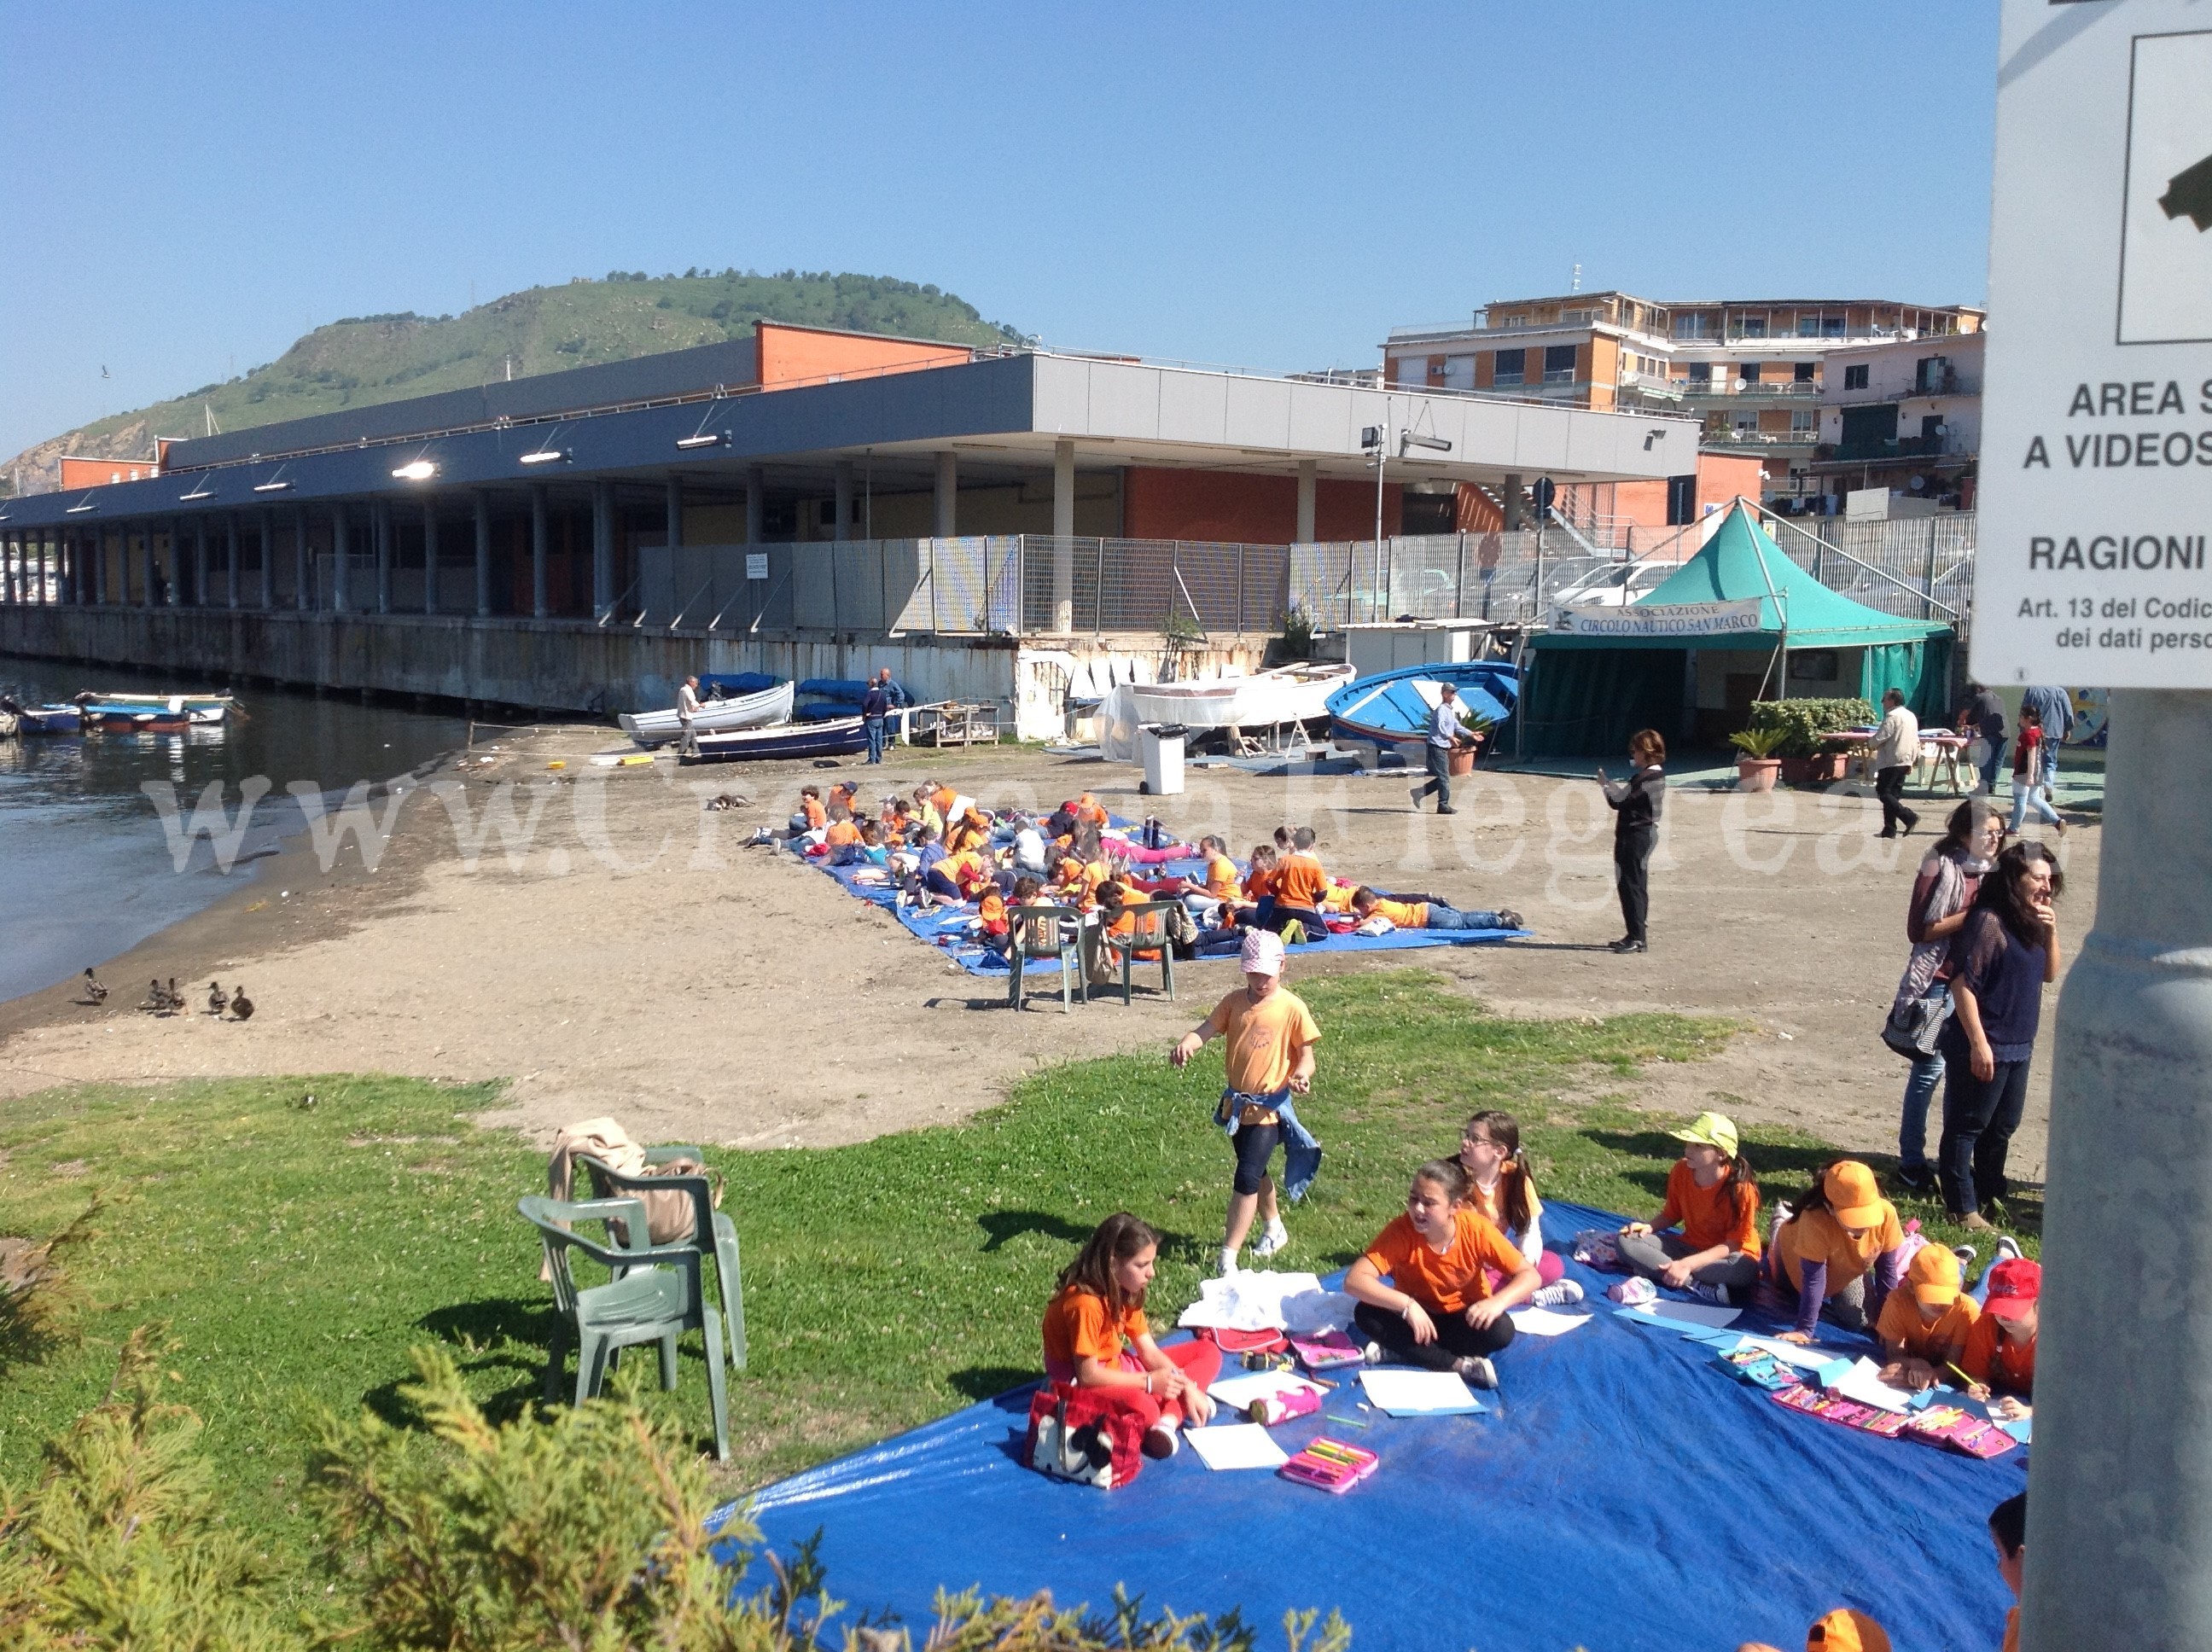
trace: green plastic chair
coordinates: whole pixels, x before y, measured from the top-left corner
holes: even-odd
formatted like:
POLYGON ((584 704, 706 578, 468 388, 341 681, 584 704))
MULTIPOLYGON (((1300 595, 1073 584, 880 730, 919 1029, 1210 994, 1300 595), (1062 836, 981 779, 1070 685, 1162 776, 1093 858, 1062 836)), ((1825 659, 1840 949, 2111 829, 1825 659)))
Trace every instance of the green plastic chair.
POLYGON ((1170 1002, 1175 999, 1173 947, 1167 931, 1167 914, 1182 907, 1179 901, 1162 900, 1125 905, 1121 911, 1135 920, 1135 929, 1129 934, 1117 934, 1101 930, 1101 940, 1110 956, 1120 957, 1121 988, 1125 1007, 1133 1002, 1133 971, 1137 963, 1153 962, 1137 958, 1138 952, 1155 950, 1163 975, 1163 988, 1170 1002))
MULTIPOLYGON (((691 1236, 671 1242, 692 1246, 714 1262, 719 1303, 727 1336, 731 1364, 737 1372, 747 1369, 747 1348, 739 1240, 732 1218, 714 1206, 711 1183, 705 1175, 631 1176, 589 1155, 578 1153, 574 1161, 588 1176, 597 1197, 605 1200, 659 1191, 681 1190, 693 1200, 694 1215, 691 1236), (712 1248, 697 1244, 698 1235, 713 1234, 712 1248)), ((705 1156, 697 1146, 672 1145, 647 1148, 644 1156, 648 1164, 665 1164, 682 1157, 704 1163, 705 1156)))
POLYGON ((573 1201, 526 1195, 517 1208, 540 1231, 559 1315, 548 1359, 544 1397, 557 1400, 568 1342, 573 1334, 578 1356, 573 1400, 579 1405, 600 1392, 608 1370, 622 1348, 647 1343, 659 1344, 661 1387, 672 1392, 678 1385, 678 1343, 684 1331, 697 1328, 704 1336, 718 1461, 729 1461, 727 1401, 721 1328, 716 1311, 704 1305, 699 1278, 702 1252, 692 1245, 654 1247, 648 1244, 644 1204, 632 1198, 573 1201), (615 1274, 607 1285, 579 1288, 570 1272, 568 1252, 579 1250, 615 1274), (574 1222, 622 1220, 634 1242, 622 1246, 595 1242, 574 1230, 574 1222))
POLYGON ((1056 957, 1061 965, 1060 987, 1064 1013, 1070 1010, 1073 1000, 1088 1003, 1085 946, 1087 930, 1083 914, 1074 907, 1054 904, 1035 904, 1013 907, 1009 913, 1011 944, 1009 952, 1010 976, 1009 1008, 1022 1009, 1025 963, 1028 958, 1056 957))

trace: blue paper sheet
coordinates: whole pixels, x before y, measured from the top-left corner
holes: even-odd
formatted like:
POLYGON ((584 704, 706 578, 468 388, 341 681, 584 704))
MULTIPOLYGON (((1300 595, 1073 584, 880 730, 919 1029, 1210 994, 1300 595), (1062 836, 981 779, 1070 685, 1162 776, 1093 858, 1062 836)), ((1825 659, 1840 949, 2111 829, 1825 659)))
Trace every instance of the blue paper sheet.
MULTIPOLYGON (((1345 1426, 1332 1412, 1370 1423, 1350 1436, 1382 1458, 1375 1477, 1337 1497, 1267 1475, 1210 1474, 1190 1452, 1147 1466, 1134 1484, 1110 1493, 1051 1481, 1017 1464, 1030 1390, 1004 1395, 763 1490, 757 1514, 769 1543, 784 1551, 821 1528, 830 1591, 851 1606, 926 1625, 938 1586, 1018 1595, 1048 1588, 1061 1603, 1105 1607, 1118 1581, 1156 1607, 1242 1613, 1269 1641, 1287 1607, 1341 1608, 1363 1652, 1480 1647, 1483 1652, 1692 1652, 1756 1639, 1793 1647, 1820 1613, 1849 1604, 1886 1623, 1899 1652, 1990 1652, 2011 1600, 1991 1564, 1984 1521, 1995 1504, 2024 1486, 2023 1451, 1987 1462, 1794 1414, 1712 1367, 1707 1344, 1628 1326, 1604 1312, 1572 1337, 1520 1339, 1498 1357, 1494 1412, 1480 1418, 1395 1419, 1358 1406, 1357 1389, 1340 1387, 1323 1412, 1274 1430, 1286 1451, 1345 1426)), ((1618 1216, 1553 1200, 1543 1216, 1554 1249, 1580 1228, 1618 1225, 1618 1216)), ((1594 1301, 1611 1279, 1567 1263, 1594 1301)), ((1823 1341, 1858 1352, 1866 1341, 1823 1328, 1823 1341)), ((1747 1310, 1741 1329, 1787 1329, 1747 1310)))

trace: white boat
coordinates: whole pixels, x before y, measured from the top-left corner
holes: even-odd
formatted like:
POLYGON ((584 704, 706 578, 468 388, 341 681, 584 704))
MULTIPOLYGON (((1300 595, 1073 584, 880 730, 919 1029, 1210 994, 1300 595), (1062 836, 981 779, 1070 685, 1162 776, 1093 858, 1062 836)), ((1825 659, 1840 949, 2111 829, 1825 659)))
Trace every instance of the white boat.
POLYGON ((1126 689, 1139 723, 1177 723, 1192 729, 1235 726, 1257 730, 1326 718, 1328 695, 1354 680, 1354 670, 1349 664, 1298 664, 1245 676, 1231 675, 1181 683, 1131 685, 1126 689))
MULTIPOLYGON (((703 702, 693 722, 695 734, 720 733, 782 725, 792 719, 795 684, 787 681, 757 693, 703 702)), ((619 726, 638 745, 649 748, 675 741, 680 737, 680 727, 674 708, 663 710, 619 715, 619 726)))

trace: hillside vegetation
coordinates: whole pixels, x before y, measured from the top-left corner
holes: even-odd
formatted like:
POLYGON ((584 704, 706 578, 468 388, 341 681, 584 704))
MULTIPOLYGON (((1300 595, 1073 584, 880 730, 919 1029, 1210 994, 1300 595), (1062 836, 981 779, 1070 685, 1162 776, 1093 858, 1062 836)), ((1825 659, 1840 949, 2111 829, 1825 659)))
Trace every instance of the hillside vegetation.
POLYGON ((315 329, 270 364, 147 408, 116 414, 39 444, 2 467, 29 492, 58 486, 58 457, 64 452, 111 458, 149 457, 155 437, 206 434, 209 417, 223 431, 581 366, 617 361, 744 337, 760 319, 975 344, 1021 341, 1015 329, 985 320, 972 305, 932 285, 862 275, 787 271, 771 276, 732 269, 659 276, 629 271, 514 293, 455 316, 426 317, 407 313, 348 318, 315 329))

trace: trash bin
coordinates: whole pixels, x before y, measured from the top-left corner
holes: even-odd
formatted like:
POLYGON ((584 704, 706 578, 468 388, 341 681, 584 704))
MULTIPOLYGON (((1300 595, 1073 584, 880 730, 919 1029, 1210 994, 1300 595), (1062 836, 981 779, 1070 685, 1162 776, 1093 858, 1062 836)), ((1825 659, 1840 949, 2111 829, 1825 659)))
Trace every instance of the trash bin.
POLYGON ((1186 728, 1180 725, 1142 725, 1139 729, 1139 753, 1144 775, 1139 790, 1151 796, 1183 793, 1183 762, 1186 728))

